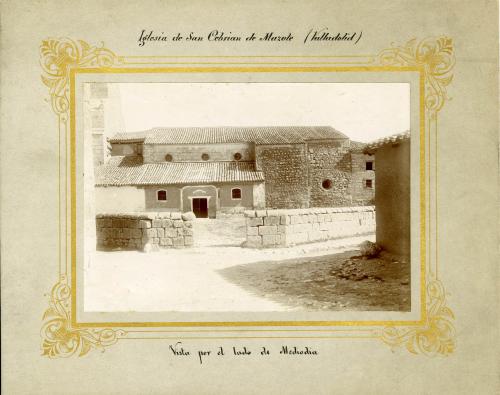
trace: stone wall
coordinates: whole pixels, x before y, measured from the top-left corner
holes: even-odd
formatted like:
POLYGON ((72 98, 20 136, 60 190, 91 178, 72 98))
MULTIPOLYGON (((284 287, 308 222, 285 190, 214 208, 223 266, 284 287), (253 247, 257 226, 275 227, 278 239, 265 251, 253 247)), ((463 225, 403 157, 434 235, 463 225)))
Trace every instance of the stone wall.
POLYGON ((351 158, 349 150, 349 139, 336 141, 326 142, 310 142, 308 145, 309 179, 310 191, 310 207, 319 207, 352 206, 352 199, 350 194, 351 174, 351 158), (329 185, 325 188, 323 183, 329 179, 329 185))
POLYGON ((351 155, 352 172, 351 185, 352 205, 373 205, 375 197, 375 156, 373 155, 364 154, 361 152, 353 152, 351 155), (366 163, 371 161, 373 170, 366 170, 366 163), (366 185, 366 180, 371 180, 372 184, 371 188, 366 185))
POLYGON ((308 180, 307 159, 304 144, 296 144, 292 145, 262 145, 256 147, 256 161, 257 169, 263 171, 265 179, 265 206, 271 208, 305 208, 309 206, 308 180))
POLYGON ((266 247, 282 247, 300 244, 373 233, 375 232, 375 206, 364 206, 360 207, 315 208, 303 209, 275 210, 245 210, 247 239, 244 246, 253 248, 266 247))
POLYGON ((140 250, 145 251, 157 250, 161 248, 183 247, 193 245, 193 221, 195 217, 193 213, 185 213, 183 214, 176 212, 169 213, 164 212, 160 213, 144 214, 100 214, 96 215, 96 223, 97 249, 119 248, 140 250))

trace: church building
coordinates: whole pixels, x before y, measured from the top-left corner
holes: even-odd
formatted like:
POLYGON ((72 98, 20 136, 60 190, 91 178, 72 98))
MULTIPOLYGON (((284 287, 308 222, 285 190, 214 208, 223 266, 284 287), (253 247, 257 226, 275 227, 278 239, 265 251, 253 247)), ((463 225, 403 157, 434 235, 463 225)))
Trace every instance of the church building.
POLYGON ((238 213, 246 209, 273 208, 279 209, 321 207, 354 206, 373 204, 375 184, 375 165, 374 156, 363 152, 364 144, 352 141, 344 134, 329 126, 270 126, 266 127, 182 127, 156 128, 136 133, 119 133, 108 139, 109 152, 103 163, 95 167, 95 193, 97 213, 125 212, 192 211, 199 217, 213 218, 224 213, 238 213))

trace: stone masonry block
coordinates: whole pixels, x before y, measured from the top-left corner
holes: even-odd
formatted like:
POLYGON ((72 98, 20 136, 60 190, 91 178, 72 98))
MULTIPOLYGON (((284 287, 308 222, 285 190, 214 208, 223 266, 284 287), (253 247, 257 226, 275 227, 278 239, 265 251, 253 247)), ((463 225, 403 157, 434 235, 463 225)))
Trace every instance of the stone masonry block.
POLYGON ((180 220, 174 220, 173 225, 175 226, 173 227, 179 228, 183 226, 183 221, 179 219, 180 220))
POLYGON ((246 246, 249 247, 262 247, 262 237, 260 236, 247 236, 246 246))
POLYGON ((166 228, 165 231, 165 237, 177 237, 177 230, 174 228, 166 228))
POLYGON ((244 212, 244 216, 247 217, 255 217, 256 215, 255 210, 245 210, 244 212))
POLYGON ((181 218, 181 213, 179 212, 174 212, 172 213, 171 214, 171 219, 176 220, 181 220, 182 216, 181 218))
POLYGON ((147 220, 140 220, 139 225, 139 227, 144 229, 147 228, 151 228, 151 222, 147 220))
POLYGON ((165 236, 165 229, 163 228, 158 228, 156 231, 159 238, 164 238, 165 236))
POLYGON ((290 217, 287 215, 281 215, 280 218, 280 224, 282 225, 286 225, 290 224, 290 217))
POLYGON ((281 241, 280 235, 263 235, 262 238, 262 242, 263 246, 275 246, 280 244, 280 239, 281 241))
POLYGON ((143 231, 143 235, 145 235, 151 238, 157 237, 157 229, 155 228, 150 228, 148 229, 144 229, 143 231))
POLYGON ((267 211, 265 210, 256 210, 256 216, 259 217, 263 217, 267 216, 267 211))
POLYGON ((173 244, 172 239, 170 238, 160 238, 160 243, 158 243, 162 246, 172 246, 173 244))
POLYGON ((158 228, 162 227, 162 220, 158 219, 154 219, 153 221, 152 219, 152 227, 154 228, 158 228))
POLYGON ((196 219, 196 217, 194 213, 192 212, 185 212, 187 213, 183 213, 181 216, 184 221, 192 221, 196 219))
POLYGON ((263 218, 247 218, 247 226, 254 226, 263 225, 263 218))
POLYGON ((276 225, 273 225, 269 226, 260 226, 259 229, 259 233, 260 235, 277 234, 277 227, 276 225))
POLYGON ((270 217, 264 217, 264 225, 279 225, 280 221, 280 218, 276 216, 272 216, 270 217))
POLYGON ((183 246, 184 244, 184 237, 180 236, 182 237, 176 237, 172 239, 173 245, 174 246, 183 246))
POLYGON ((258 235, 258 227, 247 227, 247 236, 254 236, 258 235))
POLYGON ((172 226, 172 221, 169 219, 162 219, 161 221, 161 225, 163 228, 167 228, 172 226))

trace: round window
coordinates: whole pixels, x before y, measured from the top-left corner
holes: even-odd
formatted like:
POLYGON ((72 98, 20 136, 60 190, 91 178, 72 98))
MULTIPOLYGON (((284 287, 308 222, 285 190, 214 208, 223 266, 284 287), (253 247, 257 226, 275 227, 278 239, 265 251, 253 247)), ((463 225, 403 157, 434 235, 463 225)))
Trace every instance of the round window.
POLYGON ((165 157, 165 161, 170 162, 173 160, 173 156, 170 154, 166 154, 165 157))
POLYGON ((209 160, 210 156, 206 153, 203 153, 201 157, 202 159, 202 160, 206 161, 209 160))
POLYGON ((328 179, 324 179, 322 183, 322 187, 327 190, 331 189, 333 185, 332 180, 328 179))
POLYGON ((237 162, 238 161, 242 159, 242 154, 238 152, 234 154, 234 158, 237 162))

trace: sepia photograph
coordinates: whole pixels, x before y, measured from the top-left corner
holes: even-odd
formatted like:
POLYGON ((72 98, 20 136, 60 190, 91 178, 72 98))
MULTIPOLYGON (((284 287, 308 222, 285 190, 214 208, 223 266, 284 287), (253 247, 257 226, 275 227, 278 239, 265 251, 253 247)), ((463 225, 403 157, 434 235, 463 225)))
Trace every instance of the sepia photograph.
POLYGON ((204 312, 363 311, 411 312, 410 205, 410 86, 406 83, 95 83, 83 83, 85 219, 84 306, 85 312, 204 312))

